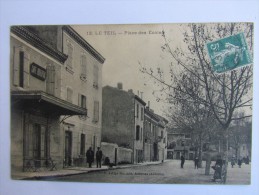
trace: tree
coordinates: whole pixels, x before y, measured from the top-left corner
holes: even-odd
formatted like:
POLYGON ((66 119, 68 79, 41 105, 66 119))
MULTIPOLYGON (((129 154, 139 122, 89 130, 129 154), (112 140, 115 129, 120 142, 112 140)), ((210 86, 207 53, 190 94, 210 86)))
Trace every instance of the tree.
MULTIPOLYGON (((221 74, 216 74, 213 72, 206 48, 206 43, 241 32, 244 32, 250 53, 252 53, 253 45, 253 23, 216 23, 214 24, 194 24, 182 25, 183 31, 183 41, 184 45, 183 48, 171 46, 172 42, 168 40, 165 32, 163 32, 164 42, 161 48, 165 52, 171 57, 171 61, 168 72, 170 76, 166 77, 164 72, 158 67, 156 72, 153 68, 148 68, 140 63, 141 66, 140 71, 145 74, 150 76, 155 82, 159 83, 161 93, 165 93, 168 101, 173 109, 181 109, 186 106, 196 108, 192 110, 194 115, 199 116, 203 120, 207 120, 201 112, 202 111, 213 118, 215 124, 219 124, 221 128, 223 137, 227 137, 228 132, 228 128, 232 121, 242 119, 240 118, 235 118, 235 113, 248 108, 252 109, 252 97, 250 94, 252 86, 253 66, 247 66, 221 74), (171 78, 168 80, 163 78, 171 78)), ((174 122, 179 119, 179 113, 175 112, 170 119, 174 122)), ((251 117, 249 110, 242 118, 251 117)), ((196 120, 198 126, 202 124, 199 120, 196 120)), ((183 115, 189 114, 186 111, 183 115)), ((189 122, 187 126, 191 124, 189 122)))

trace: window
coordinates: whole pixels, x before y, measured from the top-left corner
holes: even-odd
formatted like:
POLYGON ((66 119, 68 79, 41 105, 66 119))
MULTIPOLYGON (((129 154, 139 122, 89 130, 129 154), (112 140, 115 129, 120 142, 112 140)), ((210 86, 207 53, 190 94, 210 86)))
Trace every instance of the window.
POLYGON ((190 134, 185 134, 185 138, 190 139, 191 138, 190 134))
POLYGON ((79 94, 78 101, 78 105, 83 108, 87 108, 86 103, 86 96, 85 96, 81 94, 79 94))
POLYGON ((141 119, 143 122, 144 118, 144 109, 145 108, 141 107, 141 119))
POLYGON ((243 144, 243 150, 245 150, 245 146, 243 144))
POLYGON ((141 128, 140 136, 140 140, 142 140, 143 129, 141 128))
POLYGON ((72 103, 73 90, 71 88, 67 88, 67 101, 72 103))
POLYGON ((73 67, 73 47, 71 43, 69 43, 67 44, 67 48, 68 54, 67 52, 68 57, 67 60, 67 64, 68 68, 72 69, 73 67))
POLYGON ((161 131, 161 138, 163 138, 163 133, 165 132, 161 131))
POLYGON ((139 105, 137 103, 136 107, 137 105, 136 112, 136 117, 139 118, 139 105))
POLYGON ((33 157, 36 159, 41 159, 43 157, 47 157, 48 153, 47 155, 48 148, 47 150, 47 139, 46 127, 42 125, 38 124, 34 124, 33 131, 33 157))
POLYGON ((46 89, 47 93, 54 95, 55 95, 55 66, 51 65, 48 65, 47 68, 47 76, 46 89))
POLYGON ((136 127, 136 140, 139 140, 140 138, 140 126, 138 124, 136 127))
POLYGON ((81 134, 81 138, 80 147, 80 155, 84 155, 85 153, 85 134, 81 134))
POLYGON ((24 87, 24 52, 20 51, 19 56, 19 69, 20 67, 19 72, 19 85, 20 87, 24 87))
POLYGON ((97 89, 98 87, 98 74, 99 70, 97 65, 94 66, 94 70, 93 75, 94 73, 93 87, 97 89))
POLYGON ((94 111, 93 122, 98 122, 99 120, 99 101, 94 101, 94 111))
POLYGON ((87 70, 86 56, 84 55, 82 55, 81 58, 81 73, 80 77, 82 80, 86 80, 87 70))

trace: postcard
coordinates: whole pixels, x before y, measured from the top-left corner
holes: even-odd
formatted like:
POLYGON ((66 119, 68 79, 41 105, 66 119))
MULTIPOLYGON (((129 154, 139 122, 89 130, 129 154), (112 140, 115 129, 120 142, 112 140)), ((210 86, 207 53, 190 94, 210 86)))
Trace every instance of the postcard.
POLYGON ((75 182, 169 184, 249 185, 251 182, 252 144, 253 60, 254 23, 177 23, 165 24, 80 25, 32 25, 10 26, 10 67, 11 127, 10 131, 11 153, 11 179, 18 180, 65 181, 75 182))

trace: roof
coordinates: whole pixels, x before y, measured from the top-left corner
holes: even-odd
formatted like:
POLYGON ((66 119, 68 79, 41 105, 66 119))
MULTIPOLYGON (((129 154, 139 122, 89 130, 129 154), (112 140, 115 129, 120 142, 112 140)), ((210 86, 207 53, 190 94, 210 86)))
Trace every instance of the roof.
POLYGON ((135 99, 139 101, 139 102, 145 106, 146 104, 139 96, 135 95, 135 99))
POLYGON ((23 108, 24 109, 33 109, 40 110, 44 112, 49 114, 64 115, 87 115, 87 109, 81 107, 73 104, 67 101, 61 99, 52 95, 46 93, 42 91, 11 91, 12 106, 19 106, 23 108))
POLYGON ((145 109, 145 114, 149 116, 149 117, 153 119, 157 122, 161 121, 160 120, 156 115, 156 114, 148 109, 145 109))
POLYGON ((85 49, 97 60, 101 63, 103 64, 105 60, 105 58, 98 52, 83 38, 70 26, 66 25, 61 28, 66 32, 79 44, 85 49))
POLYGON ((56 60, 64 64, 68 56, 65 54, 59 51, 50 45, 49 43, 42 39, 36 34, 31 31, 28 27, 24 26, 12 26, 11 28, 11 32, 13 33, 30 44, 31 45, 43 52, 54 58, 56 60))

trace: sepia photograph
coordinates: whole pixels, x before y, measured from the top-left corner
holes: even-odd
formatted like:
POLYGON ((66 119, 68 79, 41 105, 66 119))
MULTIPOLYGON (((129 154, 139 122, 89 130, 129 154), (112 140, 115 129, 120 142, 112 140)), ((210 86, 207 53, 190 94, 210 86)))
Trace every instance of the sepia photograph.
POLYGON ((253 163, 252 146, 253 87, 254 22, 209 22, 205 23, 168 23, 144 24, 52 25, 10 25, 10 68, 10 176, 12 180, 29 181, 104 183, 160 184, 239 185, 247 186, 251 184, 251 167, 253 163))

